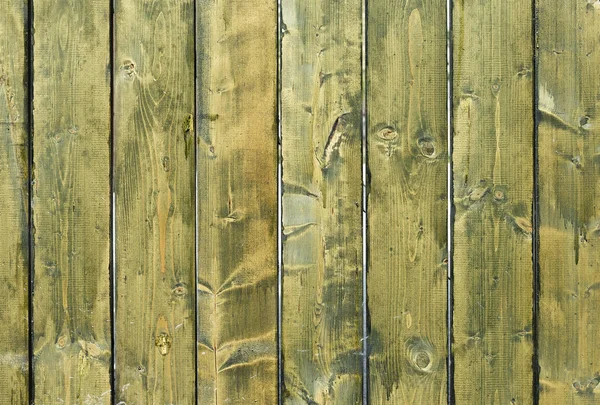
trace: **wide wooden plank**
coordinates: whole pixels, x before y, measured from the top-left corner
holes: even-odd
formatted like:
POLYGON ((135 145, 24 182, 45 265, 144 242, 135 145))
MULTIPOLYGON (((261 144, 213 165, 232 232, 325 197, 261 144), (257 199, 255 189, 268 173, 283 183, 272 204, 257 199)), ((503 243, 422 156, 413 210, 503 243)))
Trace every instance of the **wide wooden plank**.
POLYGON ((3 241, 0 245, 0 296, 3 302, 0 312, 0 352, 2 356, 0 363, 0 397, 4 403, 17 404, 25 404, 29 402, 28 393, 29 371, 28 344, 28 329, 29 234, 28 219, 29 200, 28 171, 29 149, 28 129, 29 125, 28 86, 28 73, 26 51, 28 44, 27 29, 28 1, 0 0, 0 7, 3 11, 0 15, 0 229, 3 233, 3 241))
POLYGON ((194 71, 194 5, 192 0, 159 0, 150 2, 143 0, 121 0, 116 3, 114 25, 114 133, 116 244, 115 401, 130 404, 195 404, 195 201, 194 116, 195 110, 194 71))
POLYGON ((34 358, 35 402, 41 404, 110 403, 111 335, 109 285, 110 235, 110 131, 109 2, 93 0, 64 1, 34 0, 34 97, 33 114, 34 136, 33 144, 34 184, 33 188, 34 264, 34 358))
POLYGON ((454 340, 453 344, 456 404, 531 404, 533 399, 533 343, 532 339, 533 277, 532 248, 533 146, 533 86, 532 3, 520 0, 456 0, 453 7, 453 127, 454 240, 454 340))
POLYGON ((282 67, 281 76, 283 179, 283 257, 282 348, 284 385, 284 402, 288 404, 356 404, 362 402, 362 314, 361 153, 362 133, 361 50, 362 46, 361 19, 361 0, 347 0, 336 2, 325 0, 283 0, 281 4, 282 14, 282 67))
POLYGON ((539 326, 540 404, 598 404, 600 392, 600 349, 596 341, 600 331, 600 321, 596 315, 600 305, 600 296, 597 290, 600 285, 600 161, 600 77, 597 70, 600 65, 600 1, 571 1, 557 2, 546 0, 538 0, 537 5, 539 15, 538 50, 538 137, 540 237, 539 242, 540 279, 539 326))
POLYGON ((277 404, 277 94, 277 2, 269 0, 200 0, 197 5, 198 139, 198 301, 197 308, 198 404, 277 404))
POLYGON ((370 176, 368 203, 368 304, 370 323, 369 343, 370 403, 446 404, 447 314, 447 159, 446 0, 412 1, 401 7, 393 0, 369 1, 367 17, 367 95, 368 165, 370 176))

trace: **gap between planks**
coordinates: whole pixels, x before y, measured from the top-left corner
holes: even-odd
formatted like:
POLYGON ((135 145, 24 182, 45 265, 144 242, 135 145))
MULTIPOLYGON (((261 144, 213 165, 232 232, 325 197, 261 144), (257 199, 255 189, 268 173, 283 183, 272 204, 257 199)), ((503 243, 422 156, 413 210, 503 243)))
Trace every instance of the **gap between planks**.
POLYGON ((453 0, 446 0, 446 62, 447 66, 446 73, 447 97, 446 103, 447 123, 447 142, 448 152, 447 175, 447 253, 448 260, 447 275, 447 367, 447 398, 448 404, 454 404, 454 376, 452 344, 453 334, 453 243, 454 206, 453 201, 453 174, 452 153, 453 149, 452 136, 453 125, 452 114, 452 104, 453 90, 452 75, 453 53, 452 30, 452 12, 453 0))

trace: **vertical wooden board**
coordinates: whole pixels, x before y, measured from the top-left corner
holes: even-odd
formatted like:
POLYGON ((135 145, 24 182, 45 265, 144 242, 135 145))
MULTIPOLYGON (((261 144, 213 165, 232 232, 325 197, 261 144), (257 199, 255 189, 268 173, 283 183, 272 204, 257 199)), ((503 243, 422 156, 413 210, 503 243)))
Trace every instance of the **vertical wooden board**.
POLYGON ((114 134, 116 241, 116 293, 115 348, 116 368, 115 385, 116 401, 129 404, 195 404, 195 206, 194 115, 195 111, 194 70, 194 5, 192 0, 120 0, 115 3, 114 36, 114 134))
POLYGON ((596 314, 600 304, 598 292, 600 260, 600 77, 597 70, 600 65, 600 1, 570 1, 560 2, 538 0, 539 31, 537 35, 538 49, 538 137, 540 237, 540 279, 539 326, 540 404, 598 404, 600 392, 600 352, 596 340, 600 330, 600 322, 596 314))
POLYGON ((277 2, 269 0, 200 0, 197 7, 198 164, 198 323, 197 340, 199 404, 277 404, 277 120, 277 2))
POLYGON ((362 37, 361 28, 362 2, 355 0, 334 2, 323 0, 283 0, 281 4, 282 14, 282 67, 281 76, 283 179, 283 263, 282 341, 283 371, 285 388, 283 401, 288 404, 356 404, 362 402, 362 315, 361 153, 362 113, 361 59, 362 37))
POLYGON ((532 337, 533 279, 532 247, 533 145, 533 94, 532 3, 519 0, 456 0, 453 9, 453 120, 454 247, 454 340, 453 344, 456 403, 509 404, 531 404, 533 400, 533 346, 532 337))
POLYGON ((34 133, 33 144, 34 184, 33 188, 34 264, 34 358, 35 402, 41 404, 110 403, 111 334, 109 289, 110 235, 110 129, 109 2, 96 0, 66 1, 34 0, 34 96, 33 115, 34 133))
POLYGON ((28 346, 28 324, 29 238, 28 215, 29 204, 28 179, 29 142, 28 135, 28 72, 26 59, 28 6, 26 1, 0 0, 2 11, 0 18, 0 228, 4 234, 3 242, 0 246, 0 296, 3 300, 3 305, 0 309, 0 324, 4 325, 0 332, 0 351, 3 359, 0 363, 0 398, 10 404, 24 404, 29 402, 28 393, 29 371, 28 346))
POLYGON ((367 95, 368 165, 370 176, 368 203, 368 304, 370 323, 369 343, 370 403, 446 404, 447 400, 446 368, 447 350, 447 176, 448 158, 447 139, 446 0, 409 1, 406 6, 400 7, 393 0, 375 0, 368 3, 367 36, 367 95))

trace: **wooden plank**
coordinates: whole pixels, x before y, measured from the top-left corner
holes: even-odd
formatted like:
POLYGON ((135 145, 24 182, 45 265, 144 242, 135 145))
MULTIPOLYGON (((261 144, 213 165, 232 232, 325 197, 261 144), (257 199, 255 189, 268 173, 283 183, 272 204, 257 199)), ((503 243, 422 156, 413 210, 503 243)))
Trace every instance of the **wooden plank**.
POLYGON ((532 338, 533 278, 532 247, 533 145, 533 94, 532 3, 519 0, 457 0, 453 7, 453 109, 454 113, 453 173, 455 217, 454 224, 454 339, 453 343, 456 403, 509 404, 532 404, 532 370, 533 343, 532 338))
POLYGON ((198 314, 198 404, 277 404, 277 94, 277 2, 269 0, 233 0, 229 1, 201 0, 197 7, 198 115, 199 138, 198 143, 198 314))
POLYGON ((41 404, 110 403, 111 333, 109 288, 110 236, 110 128, 109 2, 96 0, 66 1, 34 0, 35 17, 34 50, 33 161, 34 165, 33 214, 35 260, 34 293, 34 358, 35 402, 41 404))
POLYGON ((367 95, 368 165, 370 176, 368 203, 368 303, 370 323, 369 343, 370 403, 443 404, 447 402, 446 386, 447 332, 447 157, 446 0, 411 1, 401 8, 394 0, 369 1, 367 28, 367 95))
POLYGON ((28 73, 26 57, 28 3, 24 1, 1 0, 0 31, 0 228, 3 233, 3 241, 0 245, 0 296, 3 302, 0 312, 0 351, 3 361, 0 362, 0 396, 6 403, 17 404, 29 403, 28 391, 29 373, 28 344, 29 340, 28 333, 29 232, 28 221, 29 197, 28 174, 29 147, 28 132, 28 73))
POLYGON ((600 78, 597 71, 600 61, 600 1, 579 2, 573 1, 560 2, 538 0, 539 30, 537 40, 539 45, 538 58, 539 128, 538 136, 540 239, 540 279, 539 326, 540 404, 597 404, 600 393, 600 351, 596 339, 600 332, 600 323, 596 314, 600 304, 598 292, 600 260, 600 168, 600 78))
POLYGON ((288 404, 362 404, 362 314, 361 151, 362 133, 361 50, 362 46, 361 1, 353 0, 334 2, 323 0, 283 0, 281 4, 282 14, 282 69, 281 76, 283 179, 283 273, 282 348, 285 391, 283 401, 288 404))
POLYGON ((193 116, 195 111, 194 70, 194 5, 192 0, 174 1, 123 0, 116 3, 114 29, 114 87, 115 169, 116 257, 115 390, 116 402, 131 404, 195 404, 195 176, 193 116))

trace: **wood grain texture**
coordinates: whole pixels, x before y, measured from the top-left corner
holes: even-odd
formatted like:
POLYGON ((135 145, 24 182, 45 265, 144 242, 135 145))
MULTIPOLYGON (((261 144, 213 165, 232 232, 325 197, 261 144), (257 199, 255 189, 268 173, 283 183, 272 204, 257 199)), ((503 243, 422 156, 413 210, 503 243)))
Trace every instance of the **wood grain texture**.
POLYGON ((370 402, 374 404, 446 404, 447 312, 447 161, 446 1, 410 1, 402 7, 390 0, 369 1, 367 28, 367 97, 368 165, 370 176, 368 203, 368 305, 370 320, 369 346, 370 402))
POLYGON ((282 95, 283 211, 283 288, 282 339, 283 368, 285 389, 283 401, 287 404, 356 404, 362 402, 362 313, 361 156, 361 50, 362 44, 361 21, 361 2, 357 0, 330 1, 322 0, 282 0, 282 95))
POLYGON ((198 387, 198 404, 277 404, 277 94, 277 3, 270 0, 200 0, 197 5, 198 117, 198 300, 197 313, 198 387))
POLYGON ((110 403, 111 334, 109 289, 110 235, 110 88, 109 51, 109 2, 95 0, 67 1, 34 0, 34 40, 33 161, 34 165, 33 214, 35 260, 34 293, 34 369, 36 404, 51 404, 110 403))
POLYGON ((453 169, 455 219, 454 224, 454 325, 455 392, 457 404, 531 404, 533 400, 532 344, 533 273, 532 256, 533 140, 533 94, 532 3, 518 0, 456 0, 453 7, 454 74, 453 81, 454 136, 453 169))
POLYGON ((114 73, 115 183, 116 243, 116 302, 115 347, 116 369, 115 383, 116 401, 128 404, 195 404, 195 192, 194 130, 193 119, 195 109, 194 72, 194 8, 192 0, 121 0, 116 3, 115 14, 114 73))
POLYGON ((28 10, 27 1, 0 0, 0 7, 3 11, 0 15, 0 229, 3 233, 3 240, 0 246, 0 296, 3 302, 0 312, 0 359, 0 397, 5 404, 25 404, 29 402, 28 391, 29 374, 28 335, 28 324, 29 238, 28 215, 29 199, 28 174, 29 147, 28 128, 28 72, 25 51, 27 47, 26 29, 28 10))
POLYGON ((537 4, 539 16, 538 51, 539 126, 538 137, 540 236, 540 307, 539 327, 540 404, 596 404, 600 399, 600 350, 596 341, 600 331, 600 323, 597 314, 600 304, 598 289, 600 285, 600 161, 600 78, 597 71, 600 64, 600 1, 572 1, 558 2, 539 0, 537 4))

